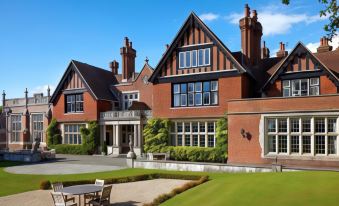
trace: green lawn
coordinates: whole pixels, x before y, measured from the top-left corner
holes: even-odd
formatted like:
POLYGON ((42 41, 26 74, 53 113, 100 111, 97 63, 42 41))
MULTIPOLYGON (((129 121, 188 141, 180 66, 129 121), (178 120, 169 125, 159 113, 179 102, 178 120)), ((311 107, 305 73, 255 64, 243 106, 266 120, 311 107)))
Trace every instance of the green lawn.
POLYGON ((295 205, 302 206, 339 205, 339 172, 287 172, 283 173, 276 173, 222 174, 210 174, 212 180, 198 187, 192 189, 181 194, 166 202, 162 205, 168 206, 173 205, 187 206, 204 205, 212 206, 217 205, 225 206, 229 205, 234 206, 242 205, 261 206, 269 205, 276 206, 288 206, 295 205))
MULTIPOLYGON (((282 173, 239 173, 235 174, 227 173, 213 173, 209 174, 211 181, 185 192, 162 204, 166 206, 172 205, 174 206, 217 205, 251 205, 266 206, 264 205, 285 206, 296 205, 301 206, 305 205, 309 206, 318 205, 339 205, 339 172, 286 172, 282 173)), ((39 184, 41 180, 59 181, 72 180, 79 180, 101 178, 120 177, 141 174, 153 173, 157 172, 170 173, 199 174, 205 174, 207 173, 180 172, 138 169, 127 169, 115 171, 95 173, 71 175, 27 175, 11 174, 4 172, 3 168, 14 164, 15 163, 0 162, 0 180, 2 187, 0 187, 0 196, 4 196, 27 191, 39 189, 39 184)))

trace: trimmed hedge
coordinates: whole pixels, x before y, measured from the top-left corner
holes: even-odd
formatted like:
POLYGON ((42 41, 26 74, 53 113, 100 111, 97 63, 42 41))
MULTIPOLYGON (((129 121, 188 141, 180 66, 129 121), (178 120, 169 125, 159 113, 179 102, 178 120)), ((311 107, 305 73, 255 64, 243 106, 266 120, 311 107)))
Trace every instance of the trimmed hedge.
POLYGON ((55 149, 57 154, 71 154, 84 155, 88 153, 83 149, 82 145, 72 145, 64 144, 61 144, 57 145, 52 145, 48 148, 55 149))
POLYGON ((143 206, 157 206, 163 203, 169 199, 192 188, 204 183, 208 181, 209 180, 208 176, 203 176, 198 180, 192 181, 187 183, 182 186, 178 187, 174 189, 169 193, 167 193, 160 195, 157 197, 150 203, 143 204, 143 206))
POLYGON ((168 146, 161 149, 161 152, 165 152, 163 153, 169 152, 170 154, 170 158, 171 160, 182 161, 203 162, 223 162, 225 161, 224 157, 220 155, 220 153, 217 148, 208 148, 198 147, 172 146, 168 146))
MULTIPOLYGON (((106 185, 107 184, 116 184, 140 181, 158 179, 170 179, 191 180, 198 180, 202 177, 201 176, 193 175, 173 174, 153 173, 154 174, 137 175, 133 176, 121 177, 116 178, 104 179, 106 185)), ((93 184, 95 183, 95 179, 90 179, 92 180, 84 180, 70 181, 66 181, 62 182, 64 187, 72 186, 74 185, 93 184)), ((40 188, 46 190, 51 188, 51 183, 48 181, 42 181, 40 184, 40 188)))

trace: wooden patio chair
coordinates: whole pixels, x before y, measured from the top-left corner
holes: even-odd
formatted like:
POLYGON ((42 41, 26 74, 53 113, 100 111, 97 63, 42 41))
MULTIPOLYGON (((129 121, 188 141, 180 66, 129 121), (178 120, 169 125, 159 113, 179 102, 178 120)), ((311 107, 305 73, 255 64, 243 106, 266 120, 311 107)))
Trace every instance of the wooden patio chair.
MULTIPOLYGON (((55 182, 57 183, 52 183, 51 185, 54 192, 61 192, 63 188, 63 184, 60 182, 55 182)), ((75 197, 67 197, 67 195, 63 196, 65 197, 65 201, 68 202, 73 201, 71 202, 75 202, 75 197)))
POLYGON ((102 189, 100 197, 96 199, 94 199, 90 201, 89 200, 89 205, 98 206, 109 206, 110 204, 110 196, 112 188, 112 185, 105 187, 102 189))
MULTIPOLYGON (((87 194, 84 195, 85 205, 87 205, 90 203, 88 202, 87 201, 87 200, 91 200, 96 199, 100 197, 98 191, 97 193, 93 193, 87 194)), ((101 186, 103 187, 105 183, 105 181, 104 180, 96 179, 94 184, 97 186, 101 186)))
POLYGON ((57 206, 77 206, 77 203, 73 202, 66 202, 65 197, 61 192, 51 192, 52 197, 54 205, 57 206))

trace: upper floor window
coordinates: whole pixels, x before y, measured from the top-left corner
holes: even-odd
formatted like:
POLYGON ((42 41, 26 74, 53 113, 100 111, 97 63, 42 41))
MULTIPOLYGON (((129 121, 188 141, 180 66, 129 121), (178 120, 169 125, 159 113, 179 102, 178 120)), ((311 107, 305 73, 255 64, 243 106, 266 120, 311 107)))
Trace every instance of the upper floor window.
POLYGON ((66 112, 68 113, 83 112, 83 94, 72 94, 70 95, 66 95, 66 112))
POLYGON ((285 80, 282 82, 283 86, 283 95, 284 97, 295 96, 305 96, 318 95, 320 94, 319 85, 319 78, 312 78, 308 79, 301 79, 289 80, 285 80))
POLYGON ((138 101, 139 99, 139 94, 136 92, 132 93, 127 93, 123 94, 123 110, 126 110, 132 105, 133 101, 138 101))
POLYGON ((194 50, 182 52, 179 53, 179 67, 180 69, 184 68, 188 68, 200 66, 206 66, 210 65, 210 48, 208 48, 204 49, 194 50))
POLYGON ((11 142, 19 142, 20 140, 21 126, 22 128, 21 121, 21 115, 12 115, 11 118, 11 131, 12 129, 11 136, 11 142))
POLYGON ((186 107, 208 105, 217 105, 218 103, 218 81, 206 81, 204 82, 194 82, 177 84, 173 84, 172 96, 173 102, 173 106, 176 107, 186 107))

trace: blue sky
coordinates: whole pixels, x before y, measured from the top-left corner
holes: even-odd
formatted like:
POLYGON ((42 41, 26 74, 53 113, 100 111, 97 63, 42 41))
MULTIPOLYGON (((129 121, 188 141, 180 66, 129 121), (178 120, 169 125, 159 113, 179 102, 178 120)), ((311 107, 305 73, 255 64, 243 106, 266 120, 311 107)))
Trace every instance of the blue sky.
POLYGON ((102 0, 98 1, 62 0, 55 1, 21 0, 0 0, 0 90, 6 90, 7 98, 22 97, 27 86, 30 93, 44 91, 47 85, 51 85, 52 89, 56 86, 71 59, 75 59, 87 63, 106 69, 110 61, 116 59, 121 63, 120 50, 125 36, 129 37, 137 51, 136 70, 140 70, 147 55, 150 60, 150 64, 155 67, 165 49, 164 45, 170 43, 188 15, 192 10, 201 17, 204 21, 219 37, 231 51, 240 51, 240 31, 238 25, 238 20, 243 14, 244 3, 248 3, 251 9, 258 9, 258 16, 264 27, 264 34, 263 38, 273 54, 275 52, 280 41, 287 43, 287 49, 292 48, 298 41, 302 41, 312 49, 316 48, 321 36, 325 34, 322 28, 327 20, 319 18, 319 10, 321 6, 317 0, 307 1, 292 0, 291 5, 287 6, 281 4, 281 0, 249 1, 225 1, 215 0, 195 1, 191 0, 151 1, 116 1, 102 0))

